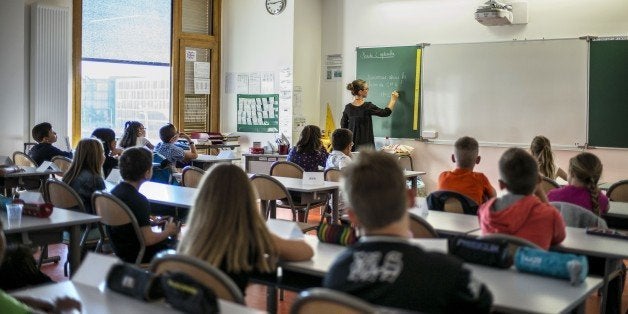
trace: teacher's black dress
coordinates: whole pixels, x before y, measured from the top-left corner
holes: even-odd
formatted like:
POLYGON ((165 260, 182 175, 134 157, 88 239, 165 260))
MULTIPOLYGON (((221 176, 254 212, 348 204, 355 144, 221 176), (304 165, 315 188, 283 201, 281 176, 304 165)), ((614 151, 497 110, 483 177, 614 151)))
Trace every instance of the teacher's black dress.
POLYGON ((359 148, 369 146, 374 148, 374 138, 372 120, 372 116, 386 117, 391 115, 392 110, 388 108, 380 108, 370 102, 366 102, 360 106, 356 106, 350 103, 345 106, 341 120, 341 127, 351 130, 353 133, 353 141, 354 145, 351 151, 357 151, 359 148))

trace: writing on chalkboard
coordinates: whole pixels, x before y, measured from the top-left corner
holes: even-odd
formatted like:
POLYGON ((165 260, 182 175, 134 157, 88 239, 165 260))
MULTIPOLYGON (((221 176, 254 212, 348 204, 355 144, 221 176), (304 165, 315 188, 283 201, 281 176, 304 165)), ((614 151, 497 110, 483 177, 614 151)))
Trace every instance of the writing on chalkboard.
POLYGON ((407 76, 405 72, 399 73, 391 73, 387 74, 375 75, 367 74, 364 79, 368 82, 370 88, 376 91, 376 93, 371 93, 371 98, 372 96, 385 97, 389 97, 391 92, 398 89, 404 84, 405 80, 407 80, 407 76))
POLYGON ((396 53, 392 50, 387 50, 389 51, 369 52, 363 51, 362 54, 362 59, 385 59, 394 58, 396 53))

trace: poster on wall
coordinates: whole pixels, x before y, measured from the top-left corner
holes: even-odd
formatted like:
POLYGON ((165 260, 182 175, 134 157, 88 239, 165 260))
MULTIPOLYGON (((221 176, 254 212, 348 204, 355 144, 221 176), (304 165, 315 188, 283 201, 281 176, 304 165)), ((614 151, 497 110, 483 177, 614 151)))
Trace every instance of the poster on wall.
POLYGON ((269 133, 279 133, 279 94, 237 94, 237 132, 269 133))
POLYGON ((326 56, 326 60, 325 64, 326 68, 325 70, 326 74, 326 80, 338 80, 342 79, 342 54, 331 54, 326 56))

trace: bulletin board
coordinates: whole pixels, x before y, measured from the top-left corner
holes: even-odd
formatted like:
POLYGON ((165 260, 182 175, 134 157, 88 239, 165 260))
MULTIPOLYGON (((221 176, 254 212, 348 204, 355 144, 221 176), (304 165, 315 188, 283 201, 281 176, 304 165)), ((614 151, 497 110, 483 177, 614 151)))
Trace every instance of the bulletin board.
POLYGON ((279 94, 237 94, 237 132, 269 133, 279 133, 279 94))

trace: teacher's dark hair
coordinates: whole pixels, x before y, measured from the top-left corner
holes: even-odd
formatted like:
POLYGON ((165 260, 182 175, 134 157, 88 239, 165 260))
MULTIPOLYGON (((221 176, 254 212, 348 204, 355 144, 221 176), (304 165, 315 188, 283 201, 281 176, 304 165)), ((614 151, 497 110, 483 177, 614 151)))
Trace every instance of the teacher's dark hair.
POLYGON ((322 146, 321 138, 322 136, 321 131, 319 127, 314 125, 306 125, 303 129, 300 135, 299 141, 297 142, 296 147, 297 152, 302 153, 308 153, 320 150, 322 146))
POLYGON ((354 96, 356 96, 357 95, 359 91, 366 89, 367 84, 366 81, 365 81, 361 79, 357 79, 347 85, 346 89, 352 92, 350 93, 354 96))

